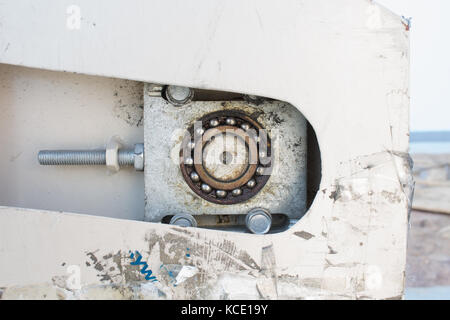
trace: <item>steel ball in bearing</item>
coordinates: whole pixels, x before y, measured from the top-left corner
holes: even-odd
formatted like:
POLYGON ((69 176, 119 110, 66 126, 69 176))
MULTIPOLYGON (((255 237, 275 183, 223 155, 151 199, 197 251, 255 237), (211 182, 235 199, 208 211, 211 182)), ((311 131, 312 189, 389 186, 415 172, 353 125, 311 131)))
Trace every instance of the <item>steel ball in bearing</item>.
POLYGON ((223 190, 216 190, 216 195, 221 198, 224 198, 227 194, 227 192, 223 190))
POLYGON ((256 183, 257 182, 253 179, 252 179, 248 181, 247 184, 248 187, 251 188, 255 187, 256 183))
POLYGON ((202 191, 203 191, 207 193, 211 192, 212 190, 212 188, 207 184, 203 183, 201 186, 202 191))
POLYGON ((234 196, 238 196, 242 194, 242 190, 238 188, 239 189, 235 189, 232 191, 232 195, 234 196))
POLYGON ((192 181, 196 182, 200 181, 200 177, 198 175, 194 170, 192 173, 191 171, 190 177, 192 181))
POLYGON ((226 124, 229 125, 235 125, 236 123, 235 119, 231 118, 227 118, 226 120, 226 124))

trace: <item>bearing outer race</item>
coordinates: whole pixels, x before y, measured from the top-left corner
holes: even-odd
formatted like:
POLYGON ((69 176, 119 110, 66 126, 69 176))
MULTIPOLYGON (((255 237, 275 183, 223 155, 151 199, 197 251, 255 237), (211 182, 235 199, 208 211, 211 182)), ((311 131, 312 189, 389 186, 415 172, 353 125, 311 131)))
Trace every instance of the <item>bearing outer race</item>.
MULTIPOLYGON (((214 192, 206 193, 201 190, 200 183, 192 181, 189 175, 192 171, 196 171, 194 166, 185 165, 184 161, 185 157, 191 154, 192 149, 186 149, 187 144, 190 142, 193 134, 195 137, 193 125, 188 129, 189 134, 186 135, 183 140, 179 155, 180 157, 180 166, 181 172, 185 181, 192 191, 201 198, 211 203, 223 205, 229 205, 238 204, 248 200, 256 195, 264 186, 269 179, 270 175, 257 176, 256 174, 251 178, 257 180, 257 183, 253 188, 247 188, 245 185, 241 186, 243 193, 239 196, 232 196, 230 192, 228 194, 226 198, 220 198, 216 197, 214 192)), ((200 120, 205 124, 214 118, 219 118, 223 123, 227 117, 233 117, 244 122, 247 122, 257 130, 263 129, 259 123, 251 117, 240 110, 232 109, 227 110, 222 110, 213 112, 206 115, 200 120)), ((267 143, 269 150, 271 145, 270 138, 268 138, 267 143)))

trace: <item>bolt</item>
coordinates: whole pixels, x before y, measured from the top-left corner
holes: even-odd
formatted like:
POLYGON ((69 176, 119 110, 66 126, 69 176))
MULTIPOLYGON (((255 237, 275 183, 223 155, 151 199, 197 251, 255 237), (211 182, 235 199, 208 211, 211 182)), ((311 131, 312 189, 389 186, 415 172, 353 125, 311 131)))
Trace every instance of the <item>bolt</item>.
MULTIPOLYGON (((38 160, 41 165, 106 165, 106 150, 41 150, 38 154, 38 160)), ((144 148, 143 144, 136 144, 134 149, 119 149, 117 154, 119 166, 134 166, 137 171, 143 171, 144 167, 144 148)))
POLYGON ((197 227, 197 223, 195 219, 192 215, 184 213, 180 214, 177 214, 172 217, 169 223, 170 224, 179 226, 184 227, 197 227))
POLYGON ((166 89, 165 91, 165 95, 168 101, 172 104, 176 106, 181 106, 190 102, 194 96, 194 92, 191 88, 179 86, 175 86, 169 85, 166 89))
POLYGON ((272 220, 270 213, 266 210, 261 208, 255 208, 250 210, 246 216, 245 220, 247 228, 254 234, 264 234, 268 232, 271 228, 272 220))
MULTIPOLYGON (((144 169, 144 144, 142 143, 137 143, 139 144, 135 144, 133 159, 133 164, 135 168, 136 171, 143 171, 144 169)), ((119 166, 120 164, 120 149, 118 153, 119 159, 119 166)))

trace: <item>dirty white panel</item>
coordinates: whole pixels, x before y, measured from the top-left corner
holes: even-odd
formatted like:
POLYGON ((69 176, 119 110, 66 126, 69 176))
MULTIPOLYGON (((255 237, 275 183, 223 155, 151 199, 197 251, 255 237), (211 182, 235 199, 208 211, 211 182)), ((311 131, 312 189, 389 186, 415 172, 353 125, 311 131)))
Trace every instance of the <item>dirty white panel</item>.
POLYGON ((127 147, 133 147, 134 143, 143 142, 142 84, 131 81, 47 71, 0 64, 0 205, 83 213, 128 219, 142 220, 144 215, 144 186, 143 173, 126 168, 113 175, 108 175, 104 166, 72 166, 68 167, 54 166, 40 166, 37 160, 37 153, 42 149, 89 149, 104 148, 111 136, 119 135, 127 147))
POLYGON ((161 264, 196 267, 200 272, 174 289, 166 273, 158 273, 161 296, 168 298, 331 298, 376 299, 401 298, 403 293, 406 247, 407 217, 411 196, 410 166, 407 161, 409 96, 409 33, 400 17, 367 0, 325 0, 285 1, 283 6, 273 1, 175 1, 78 1, 81 16, 79 29, 67 29, 67 2, 3 1, 1 15, 0 62, 153 82, 260 95, 285 101, 298 108, 315 129, 321 151, 322 165, 322 181, 317 197, 304 217, 286 232, 262 236, 197 229, 182 229, 166 225, 44 212, 3 208, 0 217, 0 261, 22 261, 20 265, 2 264, 0 287, 6 287, 3 297, 16 297, 28 290, 29 296, 37 296, 35 288, 54 292, 61 287, 63 297, 77 296, 88 298, 93 290, 106 292, 118 285, 141 297, 152 284, 144 280, 137 269, 130 273, 118 266, 130 265, 129 250, 141 250, 144 260, 155 269, 161 264), (63 263, 79 265, 85 276, 82 288, 73 290, 57 277, 67 276, 63 263), (185 260, 188 244, 192 250, 192 260, 185 260), (18 237, 17 224, 26 237, 18 237), (108 275, 112 263, 116 271, 108 275), (25 272, 32 268, 38 271, 32 274, 25 272))

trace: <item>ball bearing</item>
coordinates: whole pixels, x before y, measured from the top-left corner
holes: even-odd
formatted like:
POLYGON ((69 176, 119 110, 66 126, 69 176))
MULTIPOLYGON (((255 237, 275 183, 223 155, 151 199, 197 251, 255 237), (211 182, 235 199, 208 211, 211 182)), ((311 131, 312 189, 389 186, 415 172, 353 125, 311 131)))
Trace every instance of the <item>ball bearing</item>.
POLYGON ((247 187, 252 188, 254 188, 256 185, 256 181, 254 179, 250 179, 247 183, 247 187))
POLYGON ((247 200, 254 196, 264 187, 270 176, 266 172, 265 168, 271 166, 271 146, 269 136, 265 140, 264 150, 261 151, 260 138, 252 132, 264 129, 257 121, 246 114, 235 110, 225 110, 205 115, 199 119, 201 126, 197 123, 189 128, 180 148, 180 166, 183 177, 191 189, 198 195, 208 201, 219 204, 236 204, 247 200), (261 162, 261 155, 270 160, 261 162))

